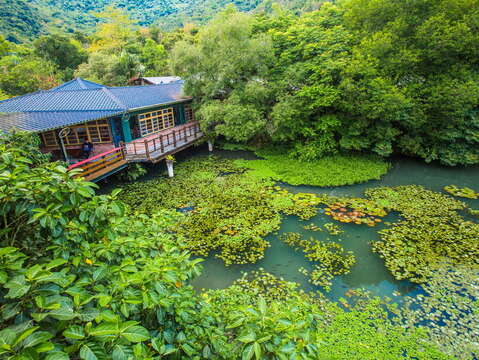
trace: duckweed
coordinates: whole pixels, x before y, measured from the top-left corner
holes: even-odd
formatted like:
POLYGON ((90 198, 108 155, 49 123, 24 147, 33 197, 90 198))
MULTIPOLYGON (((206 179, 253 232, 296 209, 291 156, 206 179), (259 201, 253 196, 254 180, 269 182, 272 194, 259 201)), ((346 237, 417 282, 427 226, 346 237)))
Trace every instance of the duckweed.
POLYGON ((460 188, 454 185, 444 186, 444 190, 450 194, 454 196, 459 197, 471 199, 478 199, 479 197, 479 193, 476 193, 476 191, 468 187, 460 188))
POLYGON ((323 231, 321 227, 316 225, 312 223, 311 224, 303 226, 304 229, 306 230, 315 231, 313 232, 323 231))
POLYGON ((393 318, 397 323, 410 329, 421 327, 427 327, 428 341, 435 344, 447 354, 457 359, 476 359, 479 355, 479 344, 477 340, 479 336, 479 317, 477 313, 478 309, 479 289, 479 267, 452 266, 445 262, 428 278, 426 283, 421 285, 423 294, 413 297, 407 297, 402 305, 396 313, 397 317, 393 318))
POLYGON ((373 251, 377 252, 385 261, 386 266, 397 279, 407 279, 419 283, 425 282, 441 265, 446 260, 455 265, 479 265, 479 224, 467 221, 459 215, 457 211, 466 209, 465 204, 446 195, 428 190, 420 186, 410 185, 391 188, 385 187, 367 190, 366 195, 372 200, 387 204, 388 209, 400 212, 403 219, 399 222, 384 230, 380 231, 381 241, 373 243, 373 251))
POLYGON ((349 273, 356 260, 353 253, 344 249, 340 244, 333 242, 322 242, 312 238, 308 240, 302 239, 301 234, 289 232, 281 235, 280 239, 289 245, 297 249, 301 248, 304 253, 306 258, 315 263, 313 269, 310 273, 305 269, 301 267, 300 272, 309 277, 312 284, 323 287, 324 291, 330 291, 333 280, 335 276, 341 275, 349 273))
POLYGON ((231 160, 208 157, 183 162, 176 167, 177 176, 171 179, 162 177, 147 181, 128 184, 123 187, 123 199, 129 206, 131 211, 152 214, 163 208, 178 209, 192 209, 183 215, 174 230, 185 238, 186 248, 196 255, 207 256, 212 252, 216 252, 215 256, 223 260, 225 265, 254 263, 263 257, 265 251, 270 245, 263 237, 278 229, 281 222, 282 214, 298 215, 302 218, 309 218, 317 214, 317 206, 321 199, 291 193, 276 186, 269 180, 263 180, 243 175, 244 169, 237 168, 231 160))
POLYGON ((330 235, 338 235, 344 232, 345 231, 341 230, 339 226, 333 223, 328 223, 323 226, 328 230, 328 231, 330 235))
POLYGON ((259 160, 236 160, 235 163, 240 166, 249 169, 252 176, 264 179, 272 179, 294 185, 337 186, 356 184, 374 179, 378 180, 389 171, 390 165, 379 157, 362 155, 339 155, 327 156, 315 161, 305 162, 290 158, 287 154, 276 151, 266 150, 255 151, 257 155, 263 158, 259 160))

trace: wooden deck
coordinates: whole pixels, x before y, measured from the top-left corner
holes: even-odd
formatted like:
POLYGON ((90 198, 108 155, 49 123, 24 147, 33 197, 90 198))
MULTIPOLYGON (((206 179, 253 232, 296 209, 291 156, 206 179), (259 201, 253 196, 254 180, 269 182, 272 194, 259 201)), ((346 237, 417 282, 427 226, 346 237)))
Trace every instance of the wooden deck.
POLYGON ((75 163, 68 168, 69 170, 82 169, 83 171, 75 175, 76 177, 81 176, 90 181, 98 181, 107 177, 123 169, 131 162, 148 162, 157 163, 166 157, 193 145, 199 139, 203 136, 199 126, 198 122, 192 122, 187 124, 163 131, 122 145, 82 161, 75 163))
POLYGON ((70 166, 68 170, 80 169, 84 170, 75 176, 82 176, 88 181, 97 181, 119 171, 127 166, 127 160, 125 159, 125 155, 123 147, 118 147, 75 164, 70 166))
POLYGON ((151 135, 147 137, 135 140, 126 144, 124 148, 125 154, 125 159, 129 162, 149 162, 156 163, 164 159, 166 156, 171 155, 193 145, 197 140, 201 138, 203 134, 200 129, 198 121, 185 124, 151 135))

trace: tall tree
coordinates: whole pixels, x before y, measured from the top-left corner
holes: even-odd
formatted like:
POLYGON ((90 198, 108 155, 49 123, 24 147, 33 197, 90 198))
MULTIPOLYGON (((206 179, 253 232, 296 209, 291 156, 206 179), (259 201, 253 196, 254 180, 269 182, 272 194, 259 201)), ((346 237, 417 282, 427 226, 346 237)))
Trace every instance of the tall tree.
POLYGON ((75 69, 82 63, 86 61, 88 56, 79 43, 65 36, 53 34, 55 35, 43 36, 34 42, 35 53, 40 57, 44 59, 52 62, 57 66, 59 70, 75 69))
POLYGON ((100 21, 93 36, 93 41, 88 50, 92 53, 97 52, 101 52, 109 54, 117 54, 124 50, 127 44, 134 39, 134 32, 136 28, 134 21, 129 16, 126 12, 113 6, 107 6, 104 11, 96 13, 95 15, 100 21))
POLYGON ((206 131, 213 135, 220 134, 232 139, 243 141, 248 140, 258 133, 265 123, 261 107, 254 103, 264 101, 268 97, 265 79, 272 61, 273 52, 271 40, 266 34, 254 34, 254 17, 237 11, 234 7, 229 7, 206 26, 200 30, 194 42, 182 41, 177 44, 172 51, 171 61, 174 72, 186 80, 185 92, 190 95, 195 96, 205 107, 199 112, 199 116, 206 131))

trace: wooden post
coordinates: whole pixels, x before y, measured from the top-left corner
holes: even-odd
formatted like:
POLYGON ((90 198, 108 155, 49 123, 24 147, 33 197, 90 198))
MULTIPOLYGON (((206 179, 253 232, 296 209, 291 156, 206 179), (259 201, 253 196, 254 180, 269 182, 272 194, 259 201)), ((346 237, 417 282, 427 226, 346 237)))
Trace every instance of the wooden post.
POLYGON ((134 151, 135 155, 137 155, 136 142, 133 142, 134 151))
POLYGON ((153 151, 156 151, 156 138, 157 140, 156 136, 154 139, 153 137, 153 151))
POLYGON ((187 131, 185 126, 184 131, 184 140, 186 144, 187 141, 187 131))
POLYGON ((213 150, 213 143, 212 141, 208 141, 208 148, 209 152, 212 152, 213 150))
POLYGON ((149 160, 150 157, 150 153, 149 150, 148 141, 146 140, 144 140, 145 152, 146 156, 149 160))
POLYGON ((197 127, 195 123, 194 128, 194 137, 196 140, 197 136, 197 127))
POLYGON ((176 133, 174 129, 172 133, 173 135, 173 143, 175 149, 177 147, 176 138, 176 133))
POLYGON ((163 135, 160 135, 160 143, 161 153, 164 153, 164 148, 163 139, 163 135))

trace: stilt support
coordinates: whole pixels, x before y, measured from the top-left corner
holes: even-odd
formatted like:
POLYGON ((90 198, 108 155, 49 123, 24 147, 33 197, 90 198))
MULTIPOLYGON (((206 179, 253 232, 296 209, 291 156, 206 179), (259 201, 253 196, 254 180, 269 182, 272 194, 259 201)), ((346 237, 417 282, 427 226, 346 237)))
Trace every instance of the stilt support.
POLYGON ((166 160, 166 163, 168 172, 168 176, 171 178, 175 177, 174 176, 174 171, 173 164, 174 162, 170 160, 166 160))

